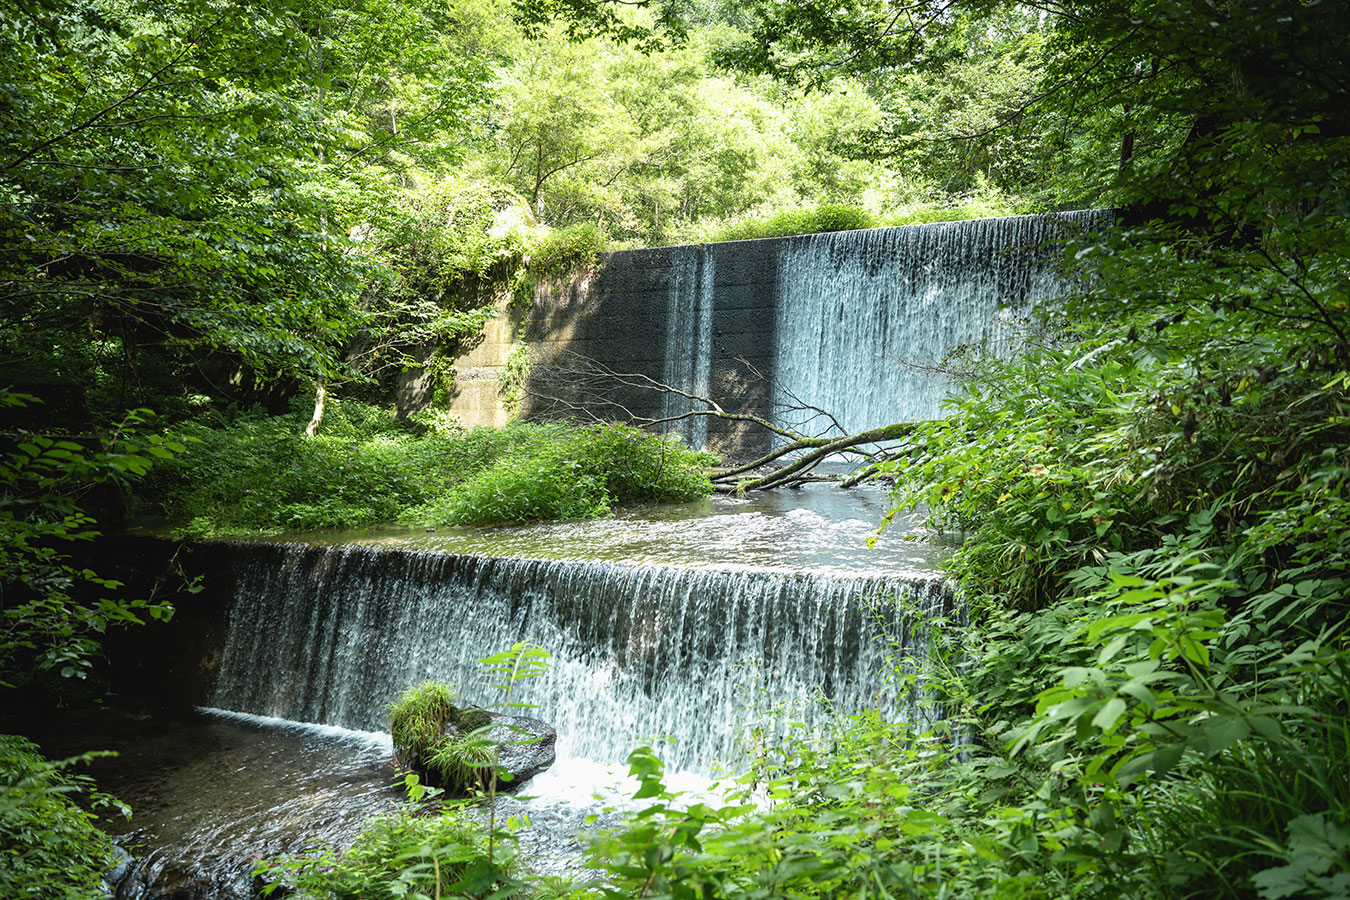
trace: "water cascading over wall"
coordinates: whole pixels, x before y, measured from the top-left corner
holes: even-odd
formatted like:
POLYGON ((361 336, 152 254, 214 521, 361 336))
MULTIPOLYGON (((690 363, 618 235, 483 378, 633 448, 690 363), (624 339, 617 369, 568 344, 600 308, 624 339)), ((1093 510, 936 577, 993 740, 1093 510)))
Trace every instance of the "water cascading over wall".
POLYGON ((559 728, 561 752, 604 762, 620 762, 637 740, 674 736, 679 742, 660 751, 672 769, 698 769, 734 753, 734 726, 768 703, 789 708, 791 717, 815 715, 805 702, 823 693, 845 712, 879 701, 901 714, 916 715, 886 679, 886 653, 923 654, 904 609, 938 617, 951 612, 952 593, 938 580, 724 567, 692 567, 492 558, 380 549, 358 545, 238 544, 222 547, 215 566, 234 571, 229 626, 212 705, 238 711, 361 729, 385 729, 388 704, 404 687, 429 679, 457 682, 468 700, 489 705, 496 698, 476 687, 482 674, 474 661, 525 639, 550 650, 554 664, 546 677, 523 684, 517 699, 538 705, 534 714, 559 728))
MULTIPOLYGON (((666 344, 662 382, 698 396, 707 396, 710 388, 712 348, 712 314, 715 303, 714 254, 702 248, 690 248, 689 252, 678 255, 671 266, 666 314, 666 344)), ((704 447, 708 438, 708 420, 705 416, 680 419, 697 406, 690 397, 675 393, 666 393, 663 397, 662 416, 671 422, 671 427, 694 447, 704 447)))
MULTIPOLYGON (((935 417, 949 381, 936 370, 949 350, 982 342, 1001 352, 1009 351, 1017 320, 1037 301, 1054 298, 1067 284, 1056 263, 1064 238, 1110 224, 1108 211, 1083 211, 610 253, 594 276, 561 294, 541 293, 527 316, 525 334, 535 347, 528 415, 589 414, 618 419, 669 419, 687 412, 692 404, 681 396, 656 392, 634 382, 659 382, 693 394, 711 394, 726 410, 749 412, 785 425, 819 429, 807 407, 826 409, 848 430, 935 417), (573 377, 578 359, 633 378, 580 382, 573 377)), ((757 452, 767 438, 743 423, 684 417, 667 427, 694 445, 706 444, 733 457, 757 452)))
POLYGON ((950 350, 980 343, 1003 356, 1010 352, 1016 324, 1034 302, 1056 296, 1066 282, 1048 257, 1059 227, 1089 223, 1095 213, 1048 217, 1016 217, 815 235, 788 245, 780 255, 777 321, 773 371, 780 422, 810 422, 810 415, 792 413, 797 398, 834 416, 847 431, 936 417, 949 380, 936 371, 950 350))

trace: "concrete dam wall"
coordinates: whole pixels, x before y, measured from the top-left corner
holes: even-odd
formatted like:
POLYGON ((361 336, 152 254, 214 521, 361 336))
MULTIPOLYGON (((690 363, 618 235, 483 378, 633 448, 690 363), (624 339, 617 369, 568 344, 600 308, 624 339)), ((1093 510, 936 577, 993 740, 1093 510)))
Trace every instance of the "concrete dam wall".
POLYGON ((945 356, 962 346, 980 344, 1003 354, 1015 348, 1018 325, 1034 303, 1058 296, 1068 285, 1058 265, 1064 238, 1108 224, 1108 212, 1083 211, 607 253, 598 268, 564 283, 539 286, 530 307, 495 321, 479 344, 457 359, 456 395, 450 407, 467 425, 502 423, 508 415, 501 398, 502 365, 519 339, 529 347, 529 376, 517 414, 536 419, 568 416, 645 423, 733 458, 763 450, 770 438, 763 430, 743 422, 687 415, 706 406, 684 395, 707 396, 728 412, 744 412, 805 433, 818 434, 837 426, 850 430, 935 417, 950 383, 941 368, 945 356))

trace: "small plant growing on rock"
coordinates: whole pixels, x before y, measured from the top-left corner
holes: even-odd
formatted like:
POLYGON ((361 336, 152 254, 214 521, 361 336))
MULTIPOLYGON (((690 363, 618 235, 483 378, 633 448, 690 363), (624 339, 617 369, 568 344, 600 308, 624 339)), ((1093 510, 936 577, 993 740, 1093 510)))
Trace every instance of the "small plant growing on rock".
POLYGON ((444 727, 456 710, 457 691, 454 685, 440 682, 425 682, 405 690, 393 703, 390 711, 392 736, 395 748, 401 757, 426 749, 441 736, 444 727))
POLYGON ((391 732, 396 753, 404 765, 419 772, 428 784, 442 788, 454 794, 468 794, 488 781, 497 764, 496 746, 484 736, 491 723, 491 715, 482 709, 456 707, 457 693, 454 685, 438 682, 425 682, 404 691, 391 706, 391 732))

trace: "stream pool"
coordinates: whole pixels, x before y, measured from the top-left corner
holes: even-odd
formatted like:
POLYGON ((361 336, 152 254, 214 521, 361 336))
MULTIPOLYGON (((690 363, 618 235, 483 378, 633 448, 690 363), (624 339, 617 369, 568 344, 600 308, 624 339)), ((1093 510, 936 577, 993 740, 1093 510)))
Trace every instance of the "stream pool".
MULTIPOLYGON (((61 732, 38 736, 49 755, 69 755, 94 748, 118 751, 118 758, 98 761, 92 769, 101 786, 134 809, 131 821, 111 820, 108 826, 136 859, 117 887, 117 900, 238 900, 255 894, 252 870, 258 859, 350 845, 364 821, 401 803, 387 733, 300 722, 278 717, 207 707, 170 716, 120 708, 115 697, 106 707, 65 720, 61 732)), ((605 564, 595 577, 651 570, 669 582, 671 570, 700 572, 692 590, 735 575, 784 585, 855 576, 935 584, 937 564, 951 545, 923 539, 916 521, 901 519, 868 546, 889 506, 888 494, 876 487, 842 491, 826 484, 744 498, 719 497, 694 503, 625 511, 608 520, 485 529, 417 529, 388 527, 278 537, 261 542, 314 547, 368 547, 435 558, 442 555, 605 564)), ((531 827, 520 835, 521 853, 532 867, 552 874, 579 866, 588 815, 613 823, 636 785, 624 781, 623 746, 608 746, 602 760, 578 753, 566 727, 566 711, 541 709, 532 715, 559 723, 559 760, 525 788, 529 802, 503 798, 500 816, 528 811, 531 827)), ((615 637, 617 650, 572 636, 575 652, 567 684, 604 691, 606 678, 636 679, 625 703, 642 702, 663 684, 661 670, 622 674, 638 637, 615 637), (587 669, 596 653, 607 667, 587 669)), ((333 628, 366 670, 394 662, 333 619, 333 628)), ((709 681, 729 665, 697 657, 703 672, 682 690, 696 719, 698 695, 713 696, 709 681)), ((862 653, 858 637, 837 636, 821 646, 819 634, 802 634, 808 654, 862 653)), ((348 675, 346 657, 325 653, 305 670, 328 685, 348 675)), ((297 651, 282 649, 278 664, 246 663, 245 676, 267 687, 297 651)), ((670 776, 682 789, 705 789, 716 765, 699 764, 699 770, 670 776)), ((529 595, 537 616, 544 586, 527 584, 501 601, 515 608, 529 595)), ((721 644, 716 605, 688 620, 721 644)), ((409 588, 405 571, 380 601, 399 606, 409 588)), ((739 713, 719 705, 711 728, 731 729, 739 713)), ((301 604, 318 603, 329 588, 322 582, 304 588, 301 604)), ((653 622, 633 612, 628 625, 649 641, 653 622)), ((279 627, 257 617, 246 620, 259 636, 275 634, 279 627)), ((329 570, 322 566, 292 574, 302 587, 329 570)), ((640 591, 651 592, 654 581, 635 579, 640 591)), ((579 580, 579 591, 595 593, 597 586, 579 580)), ((324 624, 300 624, 302 637, 324 624)), ((437 636, 429 652, 454 640, 437 636)), ((502 633, 503 646, 521 638, 502 633)), ((440 570, 427 562, 433 583, 440 570)), ((237 608, 230 629, 241 627, 237 608)), ((774 635, 766 648, 788 639, 774 635)), ((695 651, 703 643, 686 635, 695 651)))

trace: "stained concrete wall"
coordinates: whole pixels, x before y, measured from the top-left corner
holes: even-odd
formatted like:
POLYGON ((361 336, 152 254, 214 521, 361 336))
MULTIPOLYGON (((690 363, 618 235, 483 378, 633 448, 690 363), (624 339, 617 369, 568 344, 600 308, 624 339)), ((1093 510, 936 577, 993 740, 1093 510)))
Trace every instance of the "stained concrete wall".
MULTIPOLYGON (((705 293, 713 302, 709 323, 709 394, 725 409, 768 417, 773 361, 777 253, 784 238, 709 245, 702 248, 678 247, 605 253, 597 269, 564 281, 539 283, 529 309, 511 308, 505 297, 497 300, 498 315, 487 323, 483 334, 462 346, 453 361, 455 376, 447 408, 467 427, 504 425, 509 418, 502 392, 502 368, 519 338, 529 345, 530 373, 519 414, 526 419, 575 418, 643 422, 663 417, 666 396, 655 386, 666 382, 671 366, 689 368, 693 360, 671 360, 668 347, 674 269, 692 253, 705 253, 713 273, 713 288, 705 293), (623 377, 597 375, 606 371, 623 377)), ((768 436, 751 424, 708 419, 707 446, 729 458, 742 458, 765 449, 768 436)), ((434 386, 430 373, 414 368, 403 374, 398 387, 400 413, 405 415, 428 407, 434 386)), ((677 352, 689 356, 693 348, 685 347, 677 352)), ((688 430, 676 423, 672 433, 688 430)))
MULTIPOLYGON (((669 334, 679 297, 672 298, 677 265, 689 265, 690 253, 702 254, 714 282, 702 295, 713 304, 709 318, 709 395, 725 409, 768 417, 773 363, 778 250, 785 238, 708 245, 701 248, 677 247, 606 253, 598 270, 563 284, 541 286, 530 309, 521 316, 521 330, 529 344, 531 364, 524 415, 535 419, 579 414, 629 422, 660 419, 666 411, 665 395, 654 386, 668 381, 670 370, 687 370, 692 360, 671 360, 669 334), (622 377, 595 377, 597 370, 608 370, 622 377)), ((742 458, 764 450, 768 435, 751 424, 709 418, 706 446, 729 458, 742 458)), ((694 349, 677 343, 676 354, 688 356, 694 349)))
POLYGON ((455 375, 451 393, 449 408, 466 427, 488 426, 499 427, 506 424, 509 418, 502 394, 501 383, 503 367, 515 343, 513 335, 516 326, 504 301, 498 301, 498 315, 486 323, 480 337, 456 356, 454 363, 455 375))

